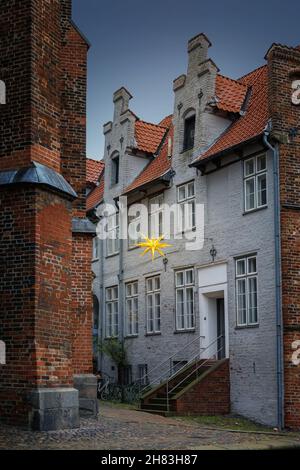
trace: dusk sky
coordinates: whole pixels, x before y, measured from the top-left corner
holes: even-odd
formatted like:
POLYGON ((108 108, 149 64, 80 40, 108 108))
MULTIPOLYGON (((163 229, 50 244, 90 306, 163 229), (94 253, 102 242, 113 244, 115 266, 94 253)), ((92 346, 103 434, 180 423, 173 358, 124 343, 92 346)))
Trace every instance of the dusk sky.
POLYGON ((125 86, 134 97, 130 104, 131 108, 141 119, 156 123, 165 116, 173 112, 173 98, 172 83, 175 78, 186 71, 187 57, 187 41, 197 33, 204 32, 213 44, 209 51, 211 57, 219 67, 222 74, 236 78, 263 64, 266 51, 273 42, 295 46, 300 44, 300 2, 296 0, 253 0, 249 1, 237 0, 205 0, 148 0, 73 0, 73 19, 92 44, 89 55, 88 120, 88 139, 87 152, 88 156, 97 159, 102 159, 104 141, 102 131, 103 124, 112 119, 113 108, 112 95, 121 86, 125 86))

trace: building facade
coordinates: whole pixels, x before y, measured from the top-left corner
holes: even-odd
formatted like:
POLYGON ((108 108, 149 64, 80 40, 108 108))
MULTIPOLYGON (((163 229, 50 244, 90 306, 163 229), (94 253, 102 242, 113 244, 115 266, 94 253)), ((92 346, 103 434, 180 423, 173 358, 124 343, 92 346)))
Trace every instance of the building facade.
MULTIPOLYGON (((107 223, 108 240, 94 240, 94 275, 95 316, 99 305, 98 337, 102 341, 116 337, 124 344, 128 355, 127 382, 145 381, 154 382, 154 375, 165 367, 175 370, 199 352, 206 358, 228 358, 230 366, 230 395, 231 411, 271 426, 300 427, 300 384, 299 353, 300 339, 298 289, 299 237, 297 228, 299 213, 299 188, 297 184, 299 144, 298 124, 300 116, 299 95, 300 49, 274 44, 266 54, 266 64, 236 81, 221 75, 216 65, 208 56, 210 41, 203 33, 188 41, 188 72, 174 80, 174 113, 157 124, 143 122, 129 109, 130 93, 123 87, 114 94, 114 119, 104 126, 105 142, 104 162, 105 166, 97 187, 89 196, 88 209, 107 223), (177 205, 177 222, 166 241, 172 246, 165 249, 165 256, 141 257, 135 241, 117 236, 129 222, 143 225, 142 208, 121 222, 120 203, 126 195, 128 208, 138 203, 148 208, 149 235, 154 236, 165 235, 166 206, 177 205), (203 245, 190 250, 187 243, 198 233, 202 234, 203 245), (105 218, 104 207, 107 203, 115 207, 115 214, 105 218)), ((116 367, 104 354, 99 359, 99 368, 110 376, 117 375, 116 367)))

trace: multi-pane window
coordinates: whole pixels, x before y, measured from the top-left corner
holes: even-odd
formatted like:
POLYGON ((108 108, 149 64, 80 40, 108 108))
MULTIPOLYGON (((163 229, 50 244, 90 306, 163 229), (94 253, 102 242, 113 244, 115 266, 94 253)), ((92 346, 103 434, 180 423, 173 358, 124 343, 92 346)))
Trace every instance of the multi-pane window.
POLYGON ((257 260, 256 256, 250 256, 236 260, 236 291, 237 313, 237 326, 247 326, 256 325, 258 322, 258 312, 257 289, 257 260))
POLYGON ((194 146, 195 132, 195 125, 196 121, 195 114, 191 116, 186 118, 184 122, 184 134, 183 151, 185 151, 193 148, 194 146))
POLYGON ((138 367, 138 373, 139 381, 140 385, 144 385, 145 386, 149 384, 148 371, 148 365, 146 364, 139 364, 138 367))
POLYGON ((106 338, 113 338, 118 336, 119 323, 118 304, 119 291, 118 286, 114 286, 106 289, 106 338))
POLYGON ((163 233, 163 200, 164 202, 163 194, 160 194, 150 200, 149 205, 150 217, 149 224, 149 228, 150 236, 151 238, 155 237, 156 238, 160 237, 163 233))
POLYGON ((267 164, 266 155, 265 154, 245 160, 244 164, 244 180, 245 202, 245 211, 249 211, 263 207, 267 206, 267 164))
POLYGON ((160 333, 161 329, 161 304, 160 281, 160 275, 152 278, 147 279, 146 283, 147 287, 147 334, 156 333, 160 333))
POLYGON ((107 238, 106 242, 107 252, 107 256, 111 256, 119 253, 119 215, 120 214, 117 213, 110 215, 107 220, 107 238))
POLYGON ((100 245, 100 241, 97 236, 93 238, 93 260, 98 260, 99 258, 100 245))
POLYGON ((189 230, 193 230, 196 226, 196 220, 195 209, 196 205, 195 200, 195 186, 194 182, 189 182, 189 183, 182 185, 177 188, 177 192, 178 212, 179 210, 178 219, 178 232, 184 232, 189 230))
POLYGON ((137 281, 126 284, 126 322, 127 336, 133 336, 138 335, 138 282, 137 281))
POLYGON ((194 301, 194 269, 186 269, 175 273, 176 297, 176 330, 190 330, 195 328, 194 301))
POLYGON ((141 231, 142 223, 141 213, 142 212, 138 211, 137 212, 134 216, 129 216, 128 219, 128 225, 133 224, 135 228, 133 232, 135 236, 136 237, 131 237, 129 232, 128 244, 128 248, 130 249, 135 248, 140 241, 142 241, 141 236, 139 236, 139 235, 141 231))

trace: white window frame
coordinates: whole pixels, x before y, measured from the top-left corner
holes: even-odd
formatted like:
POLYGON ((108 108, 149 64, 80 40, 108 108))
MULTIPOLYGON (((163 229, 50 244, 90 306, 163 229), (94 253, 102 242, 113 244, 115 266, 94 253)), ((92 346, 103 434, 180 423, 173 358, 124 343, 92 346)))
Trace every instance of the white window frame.
POLYGON ((146 308, 147 312, 146 319, 146 330, 147 334, 161 334, 161 276, 157 275, 146 279, 146 308), (157 296, 159 296, 159 305, 157 302, 157 296), (153 326, 151 328, 151 322, 153 326))
POLYGON ((267 155, 263 153, 254 157, 247 158, 244 162, 244 209, 246 213, 250 212, 267 207, 268 203, 268 196, 267 173, 267 155), (266 179, 266 204, 258 204, 258 195, 259 193, 258 186, 259 188, 258 181, 264 175, 266 179), (254 207, 247 208, 247 183, 253 179, 254 185, 254 207), (259 170, 258 165, 258 160, 264 156, 266 165, 262 170, 259 170), (247 173, 247 164, 252 161, 253 163, 253 172, 248 174, 247 173))
POLYGON ((149 238, 158 238, 163 235, 164 221, 164 212, 163 208, 164 200, 164 194, 162 193, 154 197, 149 200, 149 238))
POLYGON ((177 229, 178 233, 184 233, 190 231, 196 230, 196 208, 195 185, 195 181, 190 181, 177 187, 177 193, 178 215, 178 225, 177 229), (189 188, 192 187, 193 191, 191 196, 189 196, 189 188), (189 212, 189 207, 191 204, 193 208, 191 215, 189 212), (181 197, 181 190, 184 189, 184 197, 181 197), (186 223, 190 216, 192 217, 191 224, 190 221, 186 223))
MULTIPOLYGON (((128 234, 128 250, 132 250, 137 248, 138 243, 142 242, 142 238, 136 239, 132 239, 128 234)), ((131 219, 128 215, 128 228, 130 224, 130 223, 134 221, 136 224, 137 227, 139 223, 141 228, 142 224, 142 216, 140 212, 140 215, 135 217, 132 216, 131 219)))
POLYGON ((181 270, 175 271, 175 290, 176 312, 176 323, 175 327, 177 332, 184 331, 195 331, 195 302, 194 295, 195 277, 194 268, 192 267, 181 270), (180 326, 179 317, 178 306, 178 302, 179 292, 183 292, 183 326, 180 326), (192 313, 190 321, 189 320, 187 296, 188 291, 192 291, 192 313), (192 282, 188 282, 187 273, 192 273, 192 282), (179 275, 183 275, 183 282, 179 285, 178 280, 179 275))
POLYGON ((119 333, 119 286, 113 286, 105 289, 105 301, 106 299, 105 308, 105 325, 106 329, 105 332, 106 338, 117 338, 119 333))
POLYGON ((93 238, 93 252, 92 261, 95 261, 99 260, 100 254, 100 241, 98 237, 99 236, 97 236, 93 238))
POLYGON ((138 281, 132 281, 125 284, 125 298, 126 320, 126 337, 133 337, 138 336, 138 320, 139 296, 138 281), (136 309, 134 308, 136 304, 136 309))
POLYGON ((236 309, 237 327, 244 327, 259 326, 259 319, 258 296, 258 280, 257 259, 257 255, 251 255, 240 258, 235 260, 236 266, 236 309), (246 320, 244 323, 240 322, 239 307, 238 291, 238 286, 241 281, 245 282, 246 313, 246 320), (253 322, 250 321, 250 313, 249 296, 250 292, 249 285, 252 279, 256 279, 256 313, 257 321, 253 322), (253 272, 249 270, 249 261, 255 259, 256 268, 253 272), (245 268, 244 273, 238 274, 238 263, 244 263, 245 268))
POLYGON ((119 254, 120 245, 119 238, 119 213, 114 213, 116 214, 109 215, 107 218, 107 228, 106 251, 106 256, 108 257, 113 256, 119 254))

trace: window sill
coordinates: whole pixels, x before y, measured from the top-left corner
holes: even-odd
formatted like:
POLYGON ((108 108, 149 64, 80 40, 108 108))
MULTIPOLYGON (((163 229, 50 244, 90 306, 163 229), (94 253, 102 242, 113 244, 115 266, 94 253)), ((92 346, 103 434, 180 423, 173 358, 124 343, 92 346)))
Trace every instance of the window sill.
POLYGON ((194 147, 195 146, 190 146, 192 147, 181 149, 183 150, 179 153, 182 154, 193 151, 194 147))
POLYGON ((193 329, 177 330, 174 331, 174 334, 180 334, 191 333, 195 333, 196 331, 196 330, 194 327, 193 329))
POLYGON ((140 336, 137 334, 133 334, 135 335, 127 335, 123 338, 126 339, 132 339, 137 338, 140 336))
POLYGON ((106 255, 106 259, 113 258, 119 256, 119 252, 114 254, 108 255, 106 255))
POLYGON ((259 324, 257 323, 258 324, 249 325, 241 326, 237 326, 236 325, 235 330, 239 330, 252 329, 259 328, 259 324))
POLYGON ((94 263, 99 262, 99 258, 94 258, 93 260, 92 258, 92 263, 94 263))
POLYGON ((162 336, 161 335, 163 334, 160 332, 156 332, 152 333, 145 333, 145 337, 162 336))
POLYGON ((250 210, 246 211, 243 212, 243 216, 264 210, 268 208, 268 205, 266 205, 264 206, 250 210))

